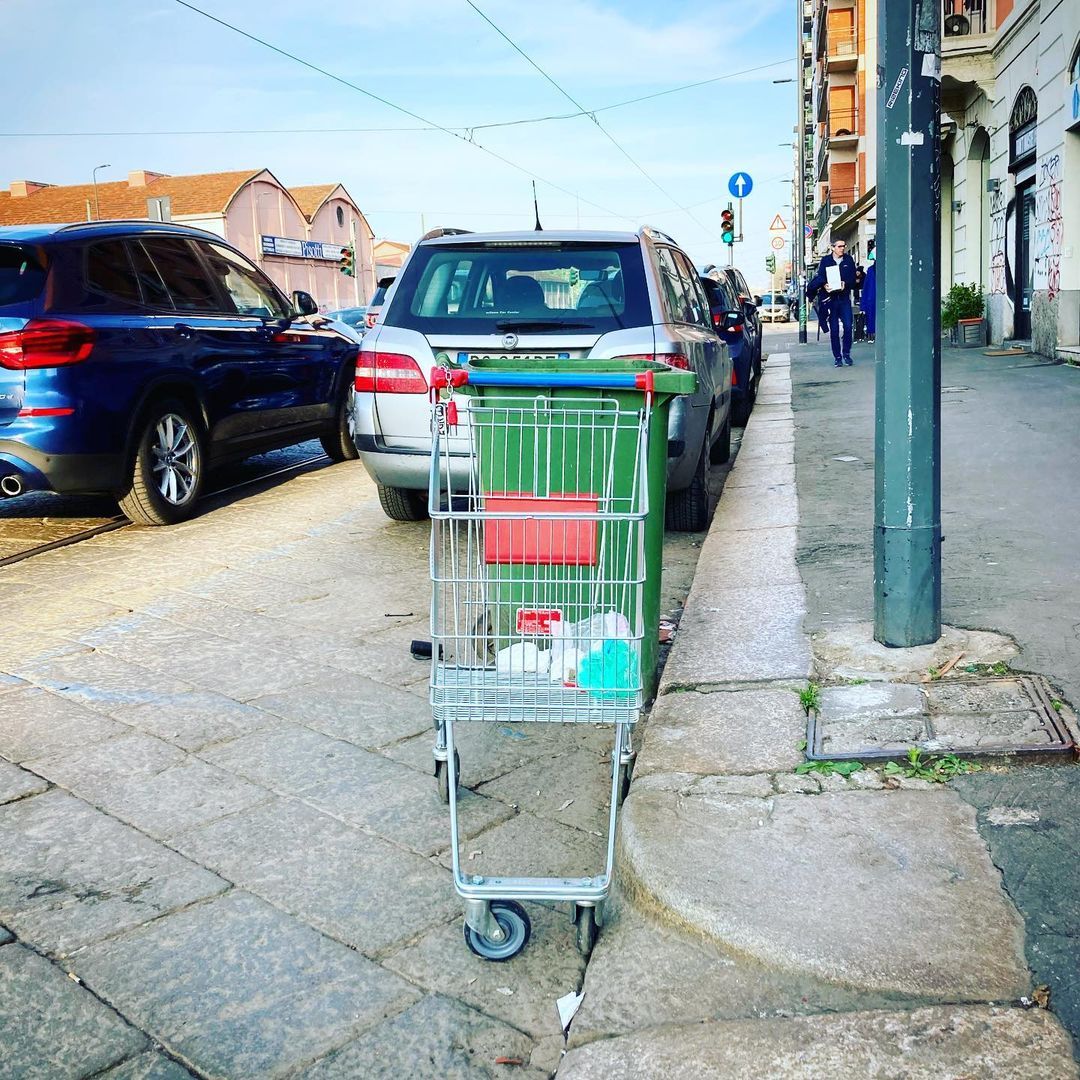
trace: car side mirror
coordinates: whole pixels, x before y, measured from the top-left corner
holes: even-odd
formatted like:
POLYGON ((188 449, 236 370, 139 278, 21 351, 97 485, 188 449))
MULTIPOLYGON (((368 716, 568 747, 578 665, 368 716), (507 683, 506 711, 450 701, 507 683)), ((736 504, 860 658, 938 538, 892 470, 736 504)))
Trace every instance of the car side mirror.
POLYGON ((312 296, 306 292, 300 291, 293 291, 291 297, 294 311, 300 316, 316 315, 319 311, 318 305, 312 296))
POLYGON ((753 300, 755 306, 761 306, 762 302, 762 297, 758 295, 754 295, 753 300))

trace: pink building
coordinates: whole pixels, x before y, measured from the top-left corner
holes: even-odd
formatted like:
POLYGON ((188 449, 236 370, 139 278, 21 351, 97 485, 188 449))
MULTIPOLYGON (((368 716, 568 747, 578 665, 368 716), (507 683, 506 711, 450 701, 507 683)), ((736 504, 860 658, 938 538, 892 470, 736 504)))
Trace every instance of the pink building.
POLYGON ((268 169, 170 177, 143 170, 130 172, 127 180, 66 187, 28 181, 13 181, 7 191, 0 191, 0 225, 76 222, 81 220, 149 218, 187 224, 216 233, 253 259, 287 294, 297 289, 309 292, 325 311, 365 304, 375 289, 372 229, 346 190, 340 183, 286 189, 268 169), (356 277, 349 277, 338 271, 341 247, 355 244, 356 277))

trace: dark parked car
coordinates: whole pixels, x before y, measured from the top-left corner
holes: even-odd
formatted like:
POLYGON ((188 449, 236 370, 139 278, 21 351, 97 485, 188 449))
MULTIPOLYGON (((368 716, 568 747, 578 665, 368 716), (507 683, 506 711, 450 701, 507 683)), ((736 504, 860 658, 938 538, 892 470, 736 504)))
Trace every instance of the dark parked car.
POLYGON ((712 320, 717 333, 728 345, 733 363, 732 409, 732 423, 739 427, 746 424, 755 401, 760 378, 760 368, 754 368, 754 335, 742 305, 732 291, 726 280, 717 280, 702 274, 701 282, 709 301, 712 320))
POLYGON ((167 223, 129 221, 0 228, 0 491, 11 497, 30 490, 112 493, 133 522, 158 525, 175 522, 191 515, 209 469, 224 459, 237 458, 317 437, 335 461, 358 456, 352 438, 353 384, 358 344, 327 326, 302 321, 318 309, 310 295, 295 291, 290 302, 252 263, 213 234, 167 223))
POLYGON ((756 377, 760 378, 762 366, 762 334, 761 321, 758 311, 758 298, 751 291, 742 272, 735 267, 719 267, 711 265, 704 268, 702 274, 726 283, 741 305, 746 317, 746 323, 752 338, 753 346, 754 369, 756 377))

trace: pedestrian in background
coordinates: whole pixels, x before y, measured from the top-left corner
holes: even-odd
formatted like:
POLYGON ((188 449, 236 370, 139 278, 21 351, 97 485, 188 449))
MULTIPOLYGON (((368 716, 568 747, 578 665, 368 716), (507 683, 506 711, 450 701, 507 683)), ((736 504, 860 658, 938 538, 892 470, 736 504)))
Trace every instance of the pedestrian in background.
POLYGON ((871 343, 875 341, 876 331, 876 269, 875 250, 871 249, 867 254, 868 264, 864 284, 860 300, 860 305, 866 316, 866 331, 867 341, 871 343))
POLYGON ((808 296, 824 292, 829 300, 829 324, 834 366, 852 365, 851 353, 853 312, 852 307, 852 293, 856 279, 856 266, 854 261, 846 252, 846 241, 838 240, 833 243, 830 253, 823 257, 812 280, 807 287, 808 296), (837 273, 832 275, 828 273, 830 267, 837 267, 837 273))

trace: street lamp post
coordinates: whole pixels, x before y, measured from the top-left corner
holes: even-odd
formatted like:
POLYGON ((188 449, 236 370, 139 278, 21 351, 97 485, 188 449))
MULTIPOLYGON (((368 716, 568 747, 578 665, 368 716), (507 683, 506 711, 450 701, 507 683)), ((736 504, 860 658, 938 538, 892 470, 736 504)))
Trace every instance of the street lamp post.
POLYGON ((98 190, 96 174, 99 170, 111 167, 109 164, 102 164, 95 167, 92 171, 92 180, 94 189, 95 211, 95 219, 100 221, 100 210, 98 190))

